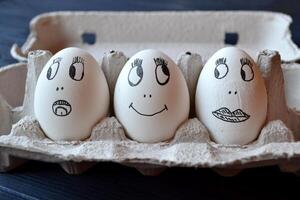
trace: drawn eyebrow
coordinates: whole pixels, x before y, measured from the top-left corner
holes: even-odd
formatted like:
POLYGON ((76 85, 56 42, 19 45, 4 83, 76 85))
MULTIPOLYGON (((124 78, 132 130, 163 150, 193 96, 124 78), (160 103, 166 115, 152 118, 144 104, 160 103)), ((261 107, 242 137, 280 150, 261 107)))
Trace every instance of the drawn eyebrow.
POLYGON ((215 63, 217 66, 221 64, 226 64, 226 58, 222 57, 224 58, 218 58, 215 63))
POLYGON ((154 58, 155 65, 157 66, 162 65, 163 66, 167 66, 168 64, 168 62, 164 59, 160 57, 158 58, 154 58))
POLYGON ((53 64, 56 63, 60 63, 62 59, 63 58, 59 57, 53 60, 53 64))
POLYGON ((73 58, 73 60, 72 64, 79 63, 85 64, 84 63, 84 59, 81 57, 77 56, 73 58))
POLYGON ((141 67, 142 65, 143 60, 138 58, 137 58, 131 63, 132 67, 141 67))
POLYGON ((252 62, 247 58, 242 58, 241 57, 240 62, 242 66, 245 65, 249 65, 251 68, 253 66, 252 62))

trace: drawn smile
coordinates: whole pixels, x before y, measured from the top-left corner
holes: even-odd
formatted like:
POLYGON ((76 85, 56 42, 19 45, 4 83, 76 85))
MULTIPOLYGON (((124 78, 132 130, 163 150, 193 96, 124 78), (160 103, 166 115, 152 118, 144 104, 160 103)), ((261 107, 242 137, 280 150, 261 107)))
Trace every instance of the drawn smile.
POLYGON ((58 116, 66 116, 70 114, 72 110, 72 107, 71 106, 67 101, 63 100, 58 100, 54 102, 52 106, 53 113, 58 116))
POLYGON ((250 118, 250 115, 249 115, 240 109, 238 109, 232 112, 227 108, 225 107, 223 107, 217 110, 212 112, 213 115, 217 118, 221 120, 226 122, 237 123, 245 121, 250 118))
POLYGON ((166 105, 163 106, 165 107, 161 110, 152 114, 145 114, 140 112, 136 109, 133 107, 133 101, 129 106, 129 110, 131 108, 137 113, 143 116, 149 116, 147 117, 153 116, 162 112, 166 110, 167 112, 168 109, 166 105))

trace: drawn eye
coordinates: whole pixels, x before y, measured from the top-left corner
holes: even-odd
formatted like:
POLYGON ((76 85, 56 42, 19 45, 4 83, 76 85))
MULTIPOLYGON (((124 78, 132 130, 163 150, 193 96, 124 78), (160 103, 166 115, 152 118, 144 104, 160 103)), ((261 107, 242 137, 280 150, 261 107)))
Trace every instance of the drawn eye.
POLYGON ((248 58, 242 58, 240 61, 242 66, 241 69, 240 74, 241 72, 241 76, 244 81, 249 81, 253 80, 254 76, 254 73, 252 67, 253 64, 252 63, 248 58))
POLYGON ((168 63, 162 58, 154 58, 154 61, 156 65, 155 72, 156 79, 159 85, 164 85, 168 83, 170 77, 170 73, 168 67, 167 68, 168 63))
POLYGON ((160 65, 158 66, 157 66, 155 70, 156 78, 157 81, 160 85, 164 85, 169 81, 170 75, 168 67, 164 65, 160 65))
POLYGON ((221 58, 216 61, 216 66, 214 72, 215 78, 220 79, 224 78, 227 74, 229 70, 228 71, 228 67, 226 63, 226 59, 225 58, 221 58))
POLYGON ((244 64, 241 68, 241 76, 244 81, 251 81, 254 77, 254 73, 251 67, 247 64, 245 66, 244 64))
POLYGON ((225 77, 226 76, 228 72, 228 68, 226 64, 221 64, 217 66, 216 67, 214 71, 215 76, 217 79, 221 79, 225 77))
POLYGON ((60 64, 61 58, 56 58, 58 59, 54 59, 52 64, 51 65, 48 69, 47 71, 47 75, 46 75, 48 80, 50 80, 54 79, 54 78, 56 75, 58 71, 60 64))
POLYGON ((142 59, 136 59, 132 64, 131 63, 132 67, 129 72, 128 77, 128 79, 129 85, 133 87, 138 85, 141 81, 143 77, 143 76, 142 59))
POLYGON ((69 75, 73 80, 78 81, 82 80, 84 76, 84 60, 80 57, 75 57, 73 60, 73 62, 70 67, 69 70, 69 75))

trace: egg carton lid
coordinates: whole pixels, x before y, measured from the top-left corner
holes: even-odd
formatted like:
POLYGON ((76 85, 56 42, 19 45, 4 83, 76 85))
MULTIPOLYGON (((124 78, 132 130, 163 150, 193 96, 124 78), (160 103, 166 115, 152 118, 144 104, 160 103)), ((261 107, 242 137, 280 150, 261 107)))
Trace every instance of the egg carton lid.
POLYGON ((101 58, 104 52, 108 52, 114 50, 125 52, 128 57, 139 51, 147 48, 158 49, 164 52, 174 59, 181 51, 190 51, 199 53, 205 61, 215 52, 222 47, 227 46, 234 45, 243 49, 255 58, 258 52, 267 49, 279 51, 283 61, 294 61, 300 58, 299 48, 292 42, 289 27, 292 21, 291 17, 285 14, 273 12, 261 11, 164 11, 142 12, 77 12, 64 11, 62 12, 52 12, 39 15, 32 19, 30 23, 30 33, 26 41, 20 48, 15 43, 10 50, 13 57, 20 61, 26 60, 29 51, 40 49, 47 50, 55 53, 63 48, 70 46, 76 46, 87 50, 97 58, 101 58))

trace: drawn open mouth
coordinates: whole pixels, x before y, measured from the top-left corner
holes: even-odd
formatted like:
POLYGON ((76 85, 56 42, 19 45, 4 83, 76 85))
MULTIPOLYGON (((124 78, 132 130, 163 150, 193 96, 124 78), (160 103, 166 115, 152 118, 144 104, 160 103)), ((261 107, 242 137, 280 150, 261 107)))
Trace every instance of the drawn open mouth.
POLYGON ((250 115, 249 115, 240 109, 238 109, 232 112, 227 108, 225 107, 223 107, 217 110, 212 112, 213 115, 217 118, 224 121, 233 123, 237 123, 245 121, 250 118, 250 115))
POLYGON ((144 116, 153 116, 162 112, 166 110, 167 112, 168 109, 166 105, 163 106, 165 107, 161 110, 152 114, 145 114, 140 112, 133 107, 133 101, 129 106, 129 108, 131 108, 137 113, 144 116))
POLYGON ((65 116, 69 115, 72 110, 72 107, 71 106, 67 101, 63 100, 58 100, 54 102, 52 106, 53 113, 58 116, 65 116))

